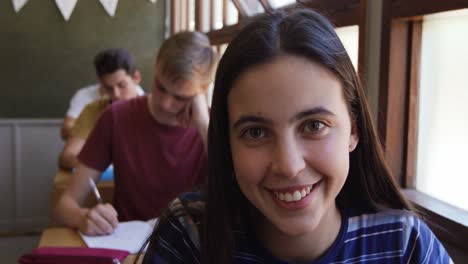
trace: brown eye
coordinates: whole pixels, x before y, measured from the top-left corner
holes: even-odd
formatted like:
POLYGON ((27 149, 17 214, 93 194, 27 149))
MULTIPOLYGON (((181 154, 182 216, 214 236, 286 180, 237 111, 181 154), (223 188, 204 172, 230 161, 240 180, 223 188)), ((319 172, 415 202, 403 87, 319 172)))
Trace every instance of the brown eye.
POLYGON ((266 135, 266 131, 265 133, 264 129, 258 127, 254 127, 246 130, 245 131, 242 135, 242 136, 247 138, 250 139, 260 139, 265 137, 266 135))
POLYGON ((303 127, 304 132, 309 133, 316 133, 323 129, 325 126, 323 122, 315 120, 310 120, 305 123, 303 127))

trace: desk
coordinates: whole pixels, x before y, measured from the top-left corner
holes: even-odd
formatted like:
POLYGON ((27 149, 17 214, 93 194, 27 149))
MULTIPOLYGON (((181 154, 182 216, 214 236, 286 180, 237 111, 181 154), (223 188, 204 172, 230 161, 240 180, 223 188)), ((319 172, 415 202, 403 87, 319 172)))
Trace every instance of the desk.
MULTIPOLYGON (((86 245, 77 232, 71 229, 67 228, 47 228, 42 234, 40 238, 39 245, 38 247, 55 247, 59 246, 64 247, 86 247, 86 245)), ((131 264, 135 262, 136 256, 135 254, 131 254, 124 260, 123 264, 131 264)), ((143 257, 141 257, 138 263, 141 263, 143 257)))

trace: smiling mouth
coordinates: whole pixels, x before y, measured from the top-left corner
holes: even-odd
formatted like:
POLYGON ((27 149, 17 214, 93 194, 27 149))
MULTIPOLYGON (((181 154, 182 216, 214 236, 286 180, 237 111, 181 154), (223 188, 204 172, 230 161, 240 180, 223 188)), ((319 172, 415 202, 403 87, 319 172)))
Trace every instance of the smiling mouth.
POLYGON ((320 179, 320 181, 314 184, 302 187, 299 189, 287 191, 272 191, 276 197, 278 199, 284 202, 289 203, 296 202, 300 201, 306 197, 316 188, 320 185, 321 181, 320 179))

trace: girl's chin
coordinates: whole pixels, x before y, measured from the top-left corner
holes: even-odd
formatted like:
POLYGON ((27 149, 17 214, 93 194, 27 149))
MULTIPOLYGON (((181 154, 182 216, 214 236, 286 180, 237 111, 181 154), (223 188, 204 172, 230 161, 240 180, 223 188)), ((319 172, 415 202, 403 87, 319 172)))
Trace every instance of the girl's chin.
POLYGON ((316 217, 306 216, 302 216, 299 218, 294 219, 290 218, 286 219, 282 219, 275 221, 269 221, 269 224, 273 225, 273 228, 280 232, 282 235, 290 237, 299 237, 304 235, 309 234, 317 230, 320 221, 316 217))

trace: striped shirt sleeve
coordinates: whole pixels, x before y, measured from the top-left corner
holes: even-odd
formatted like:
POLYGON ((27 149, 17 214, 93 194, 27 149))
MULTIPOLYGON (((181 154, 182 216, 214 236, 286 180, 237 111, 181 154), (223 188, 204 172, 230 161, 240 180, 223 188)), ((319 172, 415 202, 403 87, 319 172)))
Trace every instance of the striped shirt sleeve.
MULTIPOLYGON (((152 237, 144 258, 143 263, 148 264, 165 264, 192 263, 196 264, 199 263, 200 255, 198 248, 198 231, 196 231, 195 238, 192 231, 196 228, 188 215, 180 215, 178 216, 171 215, 167 220, 168 221, 161 222, 157 232, 152 237)), ((177 198, 176 201, 171 204, 171 209, 177 208, 181 205, 177 198)))
POLYGON ((435 264, 448 264, 453 263, 448 254, 441 243, 434 234, 424 222, 418 218, 414 218, 414 223, 411 230, 408 235, 409 235, 408 240, 406 244, 407 246, 403 257, 404 263, 435 264))

